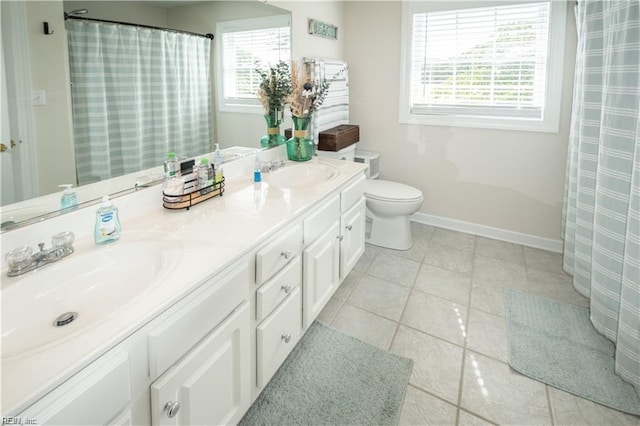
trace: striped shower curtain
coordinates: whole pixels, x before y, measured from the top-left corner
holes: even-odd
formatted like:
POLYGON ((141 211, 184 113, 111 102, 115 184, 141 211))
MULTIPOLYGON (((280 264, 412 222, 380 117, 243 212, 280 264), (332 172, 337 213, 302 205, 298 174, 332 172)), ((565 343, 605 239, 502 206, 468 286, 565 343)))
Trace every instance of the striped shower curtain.
POLYGON ((169 150, 180 156, 189 157, 211 151, 210 70, 210 40, 199 36, 133 26, 70 19, 66 21, 72 86, 73 124, 78 184, 84 184, 139 171, 162 164, 169 150))
POLYGON ((640 390, 640 1, 609 1, 579 0, 577 8, 578 46, 563 216, 564 254, 564 268, 573 278, 574 288, 589 299, 591 321, 597 330, 616 344, 615 372, 640 390))

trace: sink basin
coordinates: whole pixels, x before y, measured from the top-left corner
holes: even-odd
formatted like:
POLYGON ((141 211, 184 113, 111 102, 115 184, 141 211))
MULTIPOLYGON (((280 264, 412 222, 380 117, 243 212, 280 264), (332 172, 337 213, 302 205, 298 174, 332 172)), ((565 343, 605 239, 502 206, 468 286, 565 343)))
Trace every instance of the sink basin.
POLYGON ((306 187, 310 185, 328 181, 334 178, 338 173, 337 168, 331 164, 318 162, 307 162, 309 163, 290 164, 279 170, 268 174, 266 181, 271 185, 282 188, 299 188, 306 187))
POLYGON ((121 309, 139 298, 162 281, 177 262, 176 253, 157 243, 120 241, 114 244, 95 248, 86 253, 75 253, 59 261, 29 273, 2 291, 2 359, 20 356, 61 343, 75 334, 88 331, 94 326, 116 314, 121 309), (54 326, 55 319, 69 312, 77 313, 77 318, 63 326, 54 326))

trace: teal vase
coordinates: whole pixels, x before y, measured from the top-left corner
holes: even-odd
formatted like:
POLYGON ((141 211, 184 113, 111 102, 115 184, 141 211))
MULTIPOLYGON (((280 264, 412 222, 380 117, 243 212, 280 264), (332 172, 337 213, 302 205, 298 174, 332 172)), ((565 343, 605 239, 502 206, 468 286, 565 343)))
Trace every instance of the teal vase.
POLYGON ((284 144, 286 141, 284 137, 280 132, 280 128, 281 120, 277 113, 271 113, 264 115, 265 119, 267 123, 267 135, 264 135, 261 139, 261 147, 266 148, 284 144))
POLYGON ((305 117, 300 117, 292 116, 293 124, 294 125, 293 134, 291 138, 287 140, 287 155, 289 160, 301 162, 310 160, 312 158, 314 151, 314 145, 313 140, 308 138, 308 127, 311 120, 311 116, 305 117))

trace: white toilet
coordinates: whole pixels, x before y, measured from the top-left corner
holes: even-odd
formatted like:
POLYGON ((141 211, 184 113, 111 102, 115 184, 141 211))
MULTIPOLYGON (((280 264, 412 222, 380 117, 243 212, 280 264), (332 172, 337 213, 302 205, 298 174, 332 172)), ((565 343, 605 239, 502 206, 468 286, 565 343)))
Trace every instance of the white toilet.
POLYGON ((369 151, 355 150, 354 144, 338 152, 316 151, 318 155, 370 164, 364 190, 366 199, 367 217, 366 242, 374 245, 397 250, 409 250, 412 246, 412 240, 409 216, 421 208, 423 201, 423 194, 419 189, 401 183, 377 179, 379 172, 379 153, 369 151))

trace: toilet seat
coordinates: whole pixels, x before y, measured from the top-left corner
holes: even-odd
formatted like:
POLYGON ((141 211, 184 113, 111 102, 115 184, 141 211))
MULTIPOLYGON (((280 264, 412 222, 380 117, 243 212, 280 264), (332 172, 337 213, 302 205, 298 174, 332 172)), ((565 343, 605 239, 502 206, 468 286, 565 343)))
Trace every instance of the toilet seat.
POLYGON ((382 180, 366 180, 365 182, 364 189, 365 197, 369 199, 394 202, 398 203, 409 202, 414 202, 423 200, 423 195, 421 191, 414 187, 397 182, 382 180))

